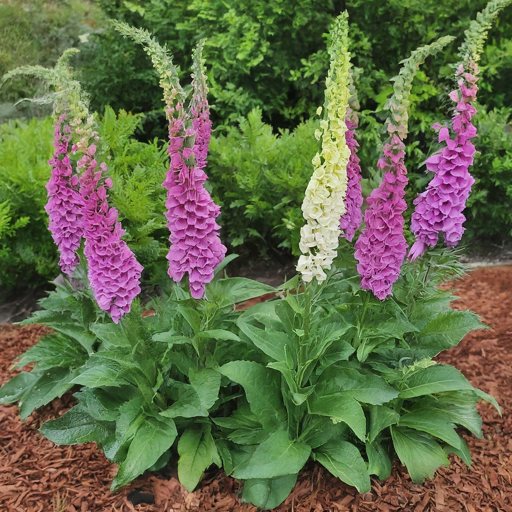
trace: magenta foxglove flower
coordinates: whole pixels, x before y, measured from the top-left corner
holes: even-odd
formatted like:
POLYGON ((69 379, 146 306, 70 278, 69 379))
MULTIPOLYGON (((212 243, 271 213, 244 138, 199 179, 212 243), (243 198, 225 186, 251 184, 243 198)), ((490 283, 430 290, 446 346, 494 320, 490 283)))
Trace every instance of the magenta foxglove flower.
POLYGON ((66 115, 61 115, 55 122, 54 141, 55 151, 52 159, 47 162, 52 166, 51 178, 46 186, 49 198, 45 209, 49 215, 49 229, 60 253, 59 265, 64 273, 71 275, 80 261, 76 252, 80 245, 84 232, 82 214, 83 200, 78 191, 78 176, 74 174, 69 157, 69 145, 71 138, 71 127, 66 121, 66 115))
POLYGON ((83 216, 85 243, 85 255, 88 261, 88 277, 96 300, 101 309, 109 313, 114 323, 118 323, 121 317, 130 311, 132 301, 140 292, 140 279, 143 268, 138 262, 126 243, 121 238, 125 231, 121 229, 121 224, 117 221, 118 213, 115 208, 109 208, 107 190, 113 186, 111 178, 104 178, 103 173, 107 170, 105 162, 98 165, 94 157, 97 147, 93 144, 83 148, 84 156, 79 160, 77 167, 82 170, 80 178, 80 192, 84 201, 83 216))
POLYGON ((345 134, 346 142, 350 150, 350 158, 347 167, 347 189, 345 201, 346 213, 341 216, 340 223, 340 227, 342 234, 348 241, 352 241, 355 234, 361 225, 362 217, 361 207, 363 202, 362 191, 360 182, 361 180, 361 170, 359 164, 360 160, 357 155, 357 148, 359 145, 355 139, 355 132, 356 124, 347 119, 346 124, 348 129, 345 134))
POLYGON ((403 232, 404 226, 403 213, 407 207, 404 198, 407 183, 406 170, 404 163, 405 153, 405 147, 398 135, 394 134, 390 142, 384 145, 384 156, 378 162, 379 168, 385 169, 383 179, 379 187, 372 192, 371 196, 367 199, 368 207, 365 212, 365 227, 355 245, 356 250, 355 257, 359 262, 357 269, 362 278, 362 287, 372 291, 376 297, 382 300, 392 293, 392 285, 399 277, 400 269, 406 254, 407 246, 403 232))
POLYGON ((167 256, 169 263, 168 275, 178 283, 188 272, 191 295, 197 299, 203 297, 205 285, 213 279, 216 266, 222 261, 226 252, 225 246, 220 242, 219 231, 220 227, 215 221, 221 210, 213 201, 204 186, 207 176, 203 170, 206 162, 209 141, 211 136, 211 125, 206 98, 195 96, 196 102, 192 109, 192 128, 185 128, 187 117, 181 103, 172 111, 168 111, 170 144, 168 151, 170 155, 170 167, 163 185, 168 191, 166 206, 169 210, 165 213, 171 234, 169 239, 172 245, 167 256), (178 117, 172 117, 173 112, 178 113, 178 117))
POLYGON ((417 238, 408 256, 413 260, 422 255, 428 246, 432 247, 436 245, 439 233, 443 233, 446 246, 453 247, 458 244, 465 229, 462 225, 467 218, 462 214, 474 180, 467 170, 473 163, 475 148, 470 139, 476 136, 476 128, 471 122, 471 118, 477 112, 471 102, 475 100, 478 88, 476 84, 478 69, 475 63, 471 64, 473 73, 467 73, 459 66, 458 75, 463 74, 458 83, 460 93, 455 90, 450 93, 450 97, 456 104, 456 113, 452 121, 452 127, 456 137, 452 140, 448 129, 437 124, 433 127, 439 131, 439 142, 445 142, 446 146, 427 160, 427 169, 435 173, 425 192, 421 193, 414 202, 416 209, 412 216, 411 229, 417 238))

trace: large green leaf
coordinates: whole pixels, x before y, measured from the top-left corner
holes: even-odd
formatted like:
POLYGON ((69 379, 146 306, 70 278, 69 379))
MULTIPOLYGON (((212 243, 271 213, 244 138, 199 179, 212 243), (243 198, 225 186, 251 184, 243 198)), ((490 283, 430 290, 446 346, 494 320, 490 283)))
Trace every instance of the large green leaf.
POLYGON ((83 327, 75 324, 65 323, 57 323, 49 322, 44 325, 46 325, 54 330, 66 335, 72 338, 77 341, 84 349, 89 355, 93 353, 92 347, 96 341, 96 336, 86 331, 85 331, 83 327))
POLYGON ((265 429, 271 430, 286 428, 286 411, 282 402, 281 391, 280 378, 279 374, 254 362, 246 361, 234 361, 224 365, 218 369, 219 372, 243 387, 252 412, 256 415, 265 429))
POLYGON ((117 347, 130 347, 130 343, 123 330, 117 325, 110 323, 101 324, 97 323, 92 323, 89 328, 101 341, 104 348, 109 349, 117 347))
POLYGON ((169 450, 177 436, 177 431, 173 420, 159 416, 159 418, 148 416, 138 429, 131 443, 125 460, 120 464, 118 472, 112 483, 111 490, 115 490, 131 481, 156 463, 163 453, 169 450))
POLYGON ((344 368, 330 367, 323 372, 320 379, 319 388, 325 390, 325 393, 337 391, 343 391, 345 396, 350 396, 363 403, 378 405, 388 402, 398 396, 398 392, 390 386, 379 376, 372 374, 364 374, 353 368, 344 368))
POLYGON ((0 404, 12 403, 18 400, 26 391, 31 389, 38 378, 37 374, 26 372, 22 372, 14 377, 0 388, 0 404))
POLYGON ((233 476, 240 479, 266 479, 298 473, 307 461, 309 457, 311 450, 309 446, 303 443, 291 441, 286 431, 276 431, 271 434, 268 439, 259 445, 250 459, 246 461, 234 469, 233 476))
POLYGON ((244 482, 242 501, 251 503, 259 508, 267 510, 276 508, 285 500, 292 490, 296 483, 298 474, 287 475, 270 479, 249 479, 244 482))
POLYGON ((81 444, 87 442, 94 442, 101 443, 113 434, 113 430, 112 423, 97 420, 90 415, 82 405, 77 405, 59 418, 45 423, 41 426, 40 431, 43 435, 53 442, 59 445, 68 445, 81 444))
POLYGON ((289 343, 289 338, 287 334, 281 331, 261 329, 245 322, 241 316, 238 321, 238 325, 243 333, 247 336, 252 343, 267 355, 276 361, 286 361, 285 347, 287 347, 289 343))
POLYGON ((392 463, 388 454, 384 448, 380 443, 366 442, 366 451, 368 459, 368 473, 377 475, 380 480, 385 480, 390 476, 392 468, 392 463))
POLYGON ((399 396, 403 399, 410 398, 436 393, 461 390, 473 390, 473 387, 460 371, 449 365, 436 365, 418 370, 409 377, 406 382, 406 388, 401 391, 399 396))
POLYGON ((190 383, 199 397, 202 406, 207 410, 211 408, 214 405, 218 398, 221 381, 221 376, 217 371, 210 369, 205 369, 195 372, 192 371, 189 376, 190 383))
POLYGON ((204 407, 198 394, 194 387, 185 383, 177 382, 173 384, 173 388, 177 390, 178 398, 172 405, 161 413, 162 416, 171 418, 184 417, 182 418, 204 417, 208 416, 208 409, 204 407))
POLYGON ((346 396, 344 392, 330 394, 319 396, 312 400, 309 406, 310 413, 330 417, 332 421, 336 423, 341 422, 345 422, 354 432, 359 439, 364 442, 366 435, 366 419, 362 408, 358 401, 350 396, 346 396))
POLYGON ((47 335, 40 341, 21 356, 14 368, 21 368, 30 363, 36 363, 36 369, 40 371, 46 370, 54 367, 75 368, 83 365, 87 359, 87 351, 76 341, 59 333, 47 335))
POLYGON ((189 492, 193 491, 199 482, 204 471, 214 462, 220 466, 221 464, 215 443, 211 434, 209 425, 202 424, 198 426, 189 426, 182 435, 178 443, 178 452, 179 456, 178 467, 178 474, 180 482, 189 492))
POLYGON ((434 413, 441 411, 447 419, 466 428, 481 439, 482 435, 481 427, 482 425, 482 420, 475 406, 479 399, 477 395, 471 391, 446 392, 436 396, 427 396, 415 401, 413 406, 411 412, 431 411, 434 413))
POLYGON ((73 380, 79 371, 66 368, 51 368, 42 373, 36 381, 32 385, 30 389, 27 389, 19 401, 19 408, 20 416, 23 421, 36 409, 47 404, 55 398, 60 397, 73 386, 73 380))
POLYGON ((373 442, 379 433, 386 428, 394 424, 397 424, 400 418, 399 413, 387 407, 378 405, 372 405, 370 408, 370 426, 368 438, 370 442, 373 442))
POLYGON ((344 482, 357 488, 360 493, 365 493, 370 491, 371 487, 370 477, 365 463, 357 447, 348 442, 340 440, 333 440, 320 448, 314 455, 315 459, 319 462, 330 472, 344 482))
POLYGON ((422 483, 425 478, 433 478, 435 471, 441 466, 449 466, 449 461, 445 453, 436 441, 428 434, 404 427, 391 426, 391 431, 394 447, 397 454, 401 461, 407 468, 414 483, 422 483))
POLYGON ((428 410, 424 411, 419 411, 403 415, 400 419, 399 425, 426 432, 440 439, 449 445, 460 451, 463 460, 467 465, 471 465, 471 456, 464 442, 454 430, 455 425, 450 421, 442 411, 428 410))
POLYGON ((125 370, 118 362, 104 359, 99 360, 93 356, 88 362, 81 373, 77 376, 73 382, 73 384, 78 384, 92 388, 110 386, 120 386, 130 383, 125 377, 125 370))
POLYGON ((456 346, 466 334, 473 330, 487 328, 487 326, 481 322, 476 314, 468 310, 460 311, 454 310, 450 310, 437 315, 417 334, 417 342, 420 348, 432 348, 437 352, 456 346))
POLYGON ((241 277, 234 278, 221 279, 206 288, 211 288, 212 292, 217 296, 222 297, 222 306, 239 303, 257 297, 270 293, 274 293, 276 289, 268 285, 249 279, 241 277))

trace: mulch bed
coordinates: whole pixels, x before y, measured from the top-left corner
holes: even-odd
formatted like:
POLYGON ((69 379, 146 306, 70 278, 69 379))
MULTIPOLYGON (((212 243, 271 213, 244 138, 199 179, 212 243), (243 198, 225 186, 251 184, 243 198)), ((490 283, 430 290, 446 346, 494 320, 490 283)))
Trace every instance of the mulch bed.
MULTIPOLYGON (((293 492, 283 505, 276 509, 280 512, 365 512, 369 511, 512 512, 512 267, 476 269, 470 276, 455 284, 460 298, 455 304, 458 309, 472 308, 493 330, 477 331, 467 336, 459 346, 442 355, 439 359, 460 369, 473 384, 496 397, 502 408, 503 417, 499 417, 492 407, 482 402, 478 407, 484 419, 484 438, 479 440, 468 433, 464 434, 473 456, 473 465, 469 469, 455 456, 451 456, 452 466, 439 469, 434 479, 426 481, 424 485, 413 485, 404 467, 395 464, 391 477, 382 483, 374 478, 371 492, 363 495, 332 477, 320 466, 312 464, 303 471, 293 492)), ((45 439, 38 433, 37 428, 45 421, 63 414, 74 402, 70 393, 35 412, 22 424, 15 406, 0 406, 0 511, 5 512, 126 512, 130 511, 161 512, 203 511, 234 512, 257 512, 255 507, 242 505, 238 497, 239 483, 218 470, 207 472, 199 488, 193 493, 188 493, 178 482, 174 473, 145 474, 115 495, 108 490, 116 467, 108 462, 94 444, 60 447, 45 439), (141 503, 154 500, 153 504, 141 503)), ((7 372, 15 357, 25 351, 46 332, 45 327, 0 325, 0 385, 13 375, 7 372)))

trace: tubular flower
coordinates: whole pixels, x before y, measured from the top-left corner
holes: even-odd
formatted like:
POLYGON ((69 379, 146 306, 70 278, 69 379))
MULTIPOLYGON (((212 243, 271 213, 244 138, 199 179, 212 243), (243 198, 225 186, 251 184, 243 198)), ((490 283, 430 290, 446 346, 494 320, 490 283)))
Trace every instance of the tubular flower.
POLYGON ((121 223, 117 222, 118 214, 116 208, 109 208, 107 190, 113 186, 111 178, 104 178, 103 174, 107 169, 105 162, 98 165, 94 157, 96 150, 96 145, 92 144, 87 147, 82 146, 83 156, 78 162, 77 167, 82 170, 80 177, 80 192, 84 202, 83 215, 85 242, 85 255, 88 261, 88 277, 96 300, 101 309, 109 313, 114 323, 118 323, 121 317, 130 311, 132 301, 140 292, 140 279, 143 268, 138 262, 126 243, 121 238, 125 231, 121 227, 121 223))
POLYGON ((416 209, 412 216, 411 228, 417 240, 412 246, 409 256, 413 260, 422 255, 428 246, 435 246, 438 240, 438 234, 443 232, 446 245, 450 247, 456 246, 460 240, 465 229, 462 225, 466 219, 462 213, 474 182, 468 170, 473 163, 475 148, 470 139, 476 136, 476 129, 470 120, 477 111, 471 103, 475 99, 478 88, 476 84, 478 70, 476 64, 472 64, 473 74, 464 72, 462 66, 457 72, 464 75, 459 81, 459 92, 455 90, 450 93, 450 97, 456 104, 456 114, 453 118, 452 126, 456 135, 452 141, 447 127, 433 126, 439 130, 439 142, 445 142, 446 146, 439 152, 431 156, 426 163, 428 169, 436 174, 426 189, 414 202, 416 209))
POLYGON ((422 255, 428 246, 436 246, 439 233, 443 232, 445 243, 450 247, 456 246, 460 240, 464 231, 463 224, 466 218, 462 214, 474 180, 468 171, 473 162, 475 149, 470 139, 476 137, 476 129, 470 120, 477 111, 471 103, 475 101, 478 88, 476 84, 479 71, 477 64, 490 28, 501 10, 512 2, 512 0, 491 0, 476 17, 465 32, 465 39, 459 50, 460 61, 455 76, 458 88, 450 93, 450 98, 456 103, 455 114, 452 120, 452 127, 455 137, 451 140, 449 129, 436 123, 433 128, 439 131, 439 142, 445 142, 446 146, 426 161, 427 169, 436 174, 426 189, 414 202, 416 208, 412 217, 411 228, 417 238, 408 256, 413 260, 422 255))
POLYGON ((400 269, 406 253, 407 247, 403 231, 404 225, 403 213, 407 207, 404 197, 407 183, 406 170, 404 163, 405 147, 400 138, 395 133, 389 143, 384 146, 384 158, 379 159, 378 166, 386 170, 381 183, 378 188, 374 190, 367 200, 368 207, 365 213, 365 228, 355 244, 356 251, 355 256, 359 263, 357 267, 358 271, 362 277, 362 287, 371 290, 381 301, 391 294, 392 286, 400 274, 400 269))
POLYGON ((347 127, 345 119, 350 94, 348 86, 350 65, 348 49, 348 16, 345 12, 336 19, 330 51, 331 65, 326 83, 326 118, 320 122, 321 130, 317 132, 317 138, 322 138, 322 151, 313 158, 314 172, 306 190, 302 209, 306 224, 301 230, 301 238, 299 246, 303 254, 299 258, 297 269, 302 275, 304 281, 309 283, 315 276, 320 283, 326 279, 325 269, 330 268, 335 257, 341 232, 340 227, 340 218, 346 211, 344 202, 347 189, 347 167, 351 154, 346 138, 347 127))
POLYGON ((113 25, 122 35, 132 38, 143 46, 160 77, 160 85, 163 90, 166 115, 169 122, 169 132, 170 144, 168 150, 170 157, 170 168, 162 185, 168 190, 165 214, 171 234, 169 239, 172 245, 167 256, 169 263, 168 275, 177 282, 188 272, 191 293, 194 298, 201 298, 204 293, 204 286, 214 278, 214 270, 224 257, 226 249, 220 241, 218 232, 220 228, 215 221, 220 212, 220 208, 214 204, 208 191, 203 187, 207 177, 204 171, 211 134, 205 70, 202 55, 203 41, 199 42, 194 52, 192 83, 194 91, 189 115, 185 110, 184 106, 186 95, 179 82, 178 71, 166 49, 160 45, 147 31, 130 27, 124 23, 115 21, 113 25))
POLYGON ((368 199, 368 207, 365 213, 365 227, 355 245, 355 256, 359 263, 357 268, 362 278, 362 287, 372 291, 376 297, 382 300, 392 293, 392 285, 399 278, 401 266, 406 255, 407 247, 403 231, 404 225, 403 213, 407 207, 404 198, 407 182, 405 160, 405 148, 403 141, 407 134, 409 96, 416 71, 427 56, 438 51, 454 38, 445 37, 428 46, 422 47, 412 53, 410 58, 406 60, 395 82, 393 95, 389 101, 390 116, 387 121, 387 130, 390 138, 383 148, 384 155, 378 162, 378 167, 384 170, 383 181, 368 199))
POLYGON ((340 227, 342 234, 348 241, 352 241, 353 238, 360 226, 362 221, 362 215, 361 208, 363 201, 361 185, 361 170, 359 164, 360 160, 357 155, 357 148, 359 145, 355 139, 355 129, 358 125, 348 120, 346 121, 347 129, 345 136, 347 145, 350 151, 350 158, 347 167, 347 174, 348 182, 345 202, 346 208, 346 213, 341 216, 340 223, 340 227))
POLYGON ((74 174, 69 157, 69 145, 71 137, 71 127, 66 122, 66 115, 61 115, 56 121, 55 125, 54 140, 55 151, 52 159, 47 162, 52 166, 51 177, 46 186, 49 198, 45 209, 49 215, 49 229, 60 253, 59 265, 64 273, 71 275, 75 269, 80 260, 76 252, 80 245, 84 232, 82 214, 83 200, 78 192, 78 176, 74 174))
POLYGON ((191 128, 186 128, 189 118, 185 112, 181 103, 168 109, 170 146, 169 145, 170 167, 163 185, 168 191, 166 206, 168 210, 165 214, 168 221, 171 245, 167 258, 169 262, 168 275, 178 283, 188 272, 191 295, 197 299, 203 297, 205 285, 213 279, 215 269, 225 256, 226 248, 220 241, 219 232, 220 227, 215 221, 221 210, 213 201, 204 186, 207 176, 204 171, 211 134, 211 122, 209 118, 209 109, 206 96, 207 90, 199 53, 196 57, 196 67, 193 84, 194 92, 191 108, 191 128), (172 116, 175 111, 178 117, 172 116))

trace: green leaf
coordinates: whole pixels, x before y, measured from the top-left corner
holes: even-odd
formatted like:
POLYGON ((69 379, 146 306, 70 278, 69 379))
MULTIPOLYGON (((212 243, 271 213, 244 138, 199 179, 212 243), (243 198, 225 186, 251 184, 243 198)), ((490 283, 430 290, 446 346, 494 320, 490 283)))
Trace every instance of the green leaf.
POLYGON ((281 391, 280 378, 279 374, 254 362, 244 361, 234 361, 224 365, 218 369, 219 372, 243 387, 252 412, 257 416, 264 428, 271 431, 277 429, 286 428, 286 411, 282 402, 281 391))
POLYGON ((366 465, 358 449, 352 444, 345 441, 336 440, 328 443, 320 448, 314 455, 315 459, 323 465, 330 473, 339 478, 344 482, 357 488, 360 493, 365 493, 371 491, 371 486, 370 477, 366 465))
POLYGON ((152 340, 160 342, 167 343, 172 346, 173 345, 193 344, 193 339, 185 336, 177 335, 172 331, 167 332, 159 333, 153 335, 152 340))
POLYGON ((38 379, 33 384, 23 395, 19 401, 19 408, 20 416, 23 422, 35 409, 47 404, 55 398, 60 397, 73 386, 73 379, 77 374, 79 370, 72 370, 65 368, 51 368, 40 375, 38 379))
POLYGON ((501 409, 498 403, 495 398, 479 389, 475 388, 474 387, 474 391, 478 397, 494 406, 498 412, 502 417, 501 409))
POLYGON ((240 303, 253 298, 259 297, 263 295, 276 292, 275 288, 253 280, 241 277, 234 278, 219 279, 214 285, 218 285, 213 289, 216 295, 222 296, 222 306, 240 303))
POLYGON ((176 308, 179 313, 183 316, 192 329, 195 335, 199 334, 201 323, 201 317, 198 312, 190 307, 182 305, 183 304, 178 304, 176 308))
POLYGON ((362 408, 358 401, 350 396, 346 396, 343 392, 333 394, 323 395, 318 397, 311 401, 309 408, 311 414, 315 414, 330 417, 334 423, 345 422, 351 428, 359 439, 364 442, 366 435, 366 419, 362 408))
POLYGON ((409 377, 406 382, 407 388, 401 391, 399 396, 403 399, 412 398, 429 394, 461 390, 473 390, 473 387, 460 371, 449 365, 436 365, 418 370, 409 377))
POLYGON ((180 482, 189 492, 193 491, 199 482, 204 471, 214 462, 220 465, 219 457, 215 443, 211 434, 209 425, 202 424, 199 427, 189 426, 182 435, 178 443, 178 452, 179 456, 178 467, 178 474, 180 482))
POLYGON ((482 439, 481 425, 482 427, 482 420, 475 407, 476 403, 478 402, 478 398, 473 391, 460 391, 456 392, 450 392, 435 396, 428 396, 415 401, 413 406, 411 412, 432 411, 435 413, 442 411, 446 418, 455 423, 461 425, 469 430, 478 437, 482 439))
POLYGON ((158 460, 172 445, 177 436, 177 431, 173 420, 161 417, 157 418, 151 416, 146 418, 137 431, 131 443, 125 460, 120 464, 118 472, 112 483, 111 490, 117 489, 128 483, 144 472, 147 469, 155 464, 158 460))
POLYGON ((270 479, 249 479, 244 482, 242 501, 251 503, 259 508, 267 510, 276 508, 286 499, 292 490, 296 483, 298 474, 287 475, 270 479))
POLYGON ((268 439, 259 445, 250 459, 234 469, 233 476, 240 479, 257 479, 264 478, 266 479, 298 473, 307 461, 309 457, 311 450, 309 446, 303 443, 290 441, 286 431, 276 431, 269 435, 268 439))
POLYGON ((178 400, 165 410, 161 412, 161 415, 165 417, 171 418, 184 417, 182 418, 204 417, 208 416, 208 409, 203 406, 200 398, 196 390, 193 386, 185 383, 175 382, 172 387, 178 390, 178 400))
POLYGON ((448 420, 446 415, 441 411, 426 410, 428 411, 420 411, 403 415, 400 419, 399 425, 417 430, 426 432, 440 439, 449 445, 459 450, 464 454, 463 459, 466 464, 471 465, 471 458, 464 448, 464 442, 454 430, 455 425, 448 420))
POLYGON ((378 405, 391 401, 398 396, 398 391, 390 386, 379 376, 372 374, 364 374, 352 368, 343 368, 329 367, 321 374, 321 385, 325 392, 343 391, 345 396, 350 396, 363 403, 378 405))
POLYGON ((487 326, 481 322, 476 314, 468 310, 461 311, 451 310, 437 315, 416 335, 418 345, 423 348, 434 348, 437 352, 456 346, 466 334, 473 330, 487 328, 487 326))
POLYGON ((197 394, 204 409, 208 410, 214 405, 218 398, 221 382, 221 376, 217 371, 210 369, 205 369, 195 372, 191 370, 189 377, 191 386, 193 387, 197 394))
POLYGON ((101 443, 107 439, 113 432, 112 424, 94 419, 84 408, 82 405, 77 405, 59 418, 45 423, 41 426, 40 431, 43 435, 51 441, 59 445, 68 445, 81 444, 87 442, 94 442, 101 443))
POLYGON ((85 350, 89 354, 93 353, 92 347, 96 341, 96 336, 84 331, 84 328, 75 324, 66 324, 54 323, 50 322, 45 324, 46 325, 54 330, 66 335, 76 340, 85 350))
POLYGON ((399 413, 385 406, 373 405, 370 408, 370 426, 368 438, 370 442, 373 442, 379 433, 386 428, 394 424, 397 424, 400 418, 399 413))
POLYGON ((89 329, 102 341, 104 349, 109 349, 117 347, 131 347, 130 343, 123 331, 119 326, 111 323, 100 324, 96 323, 91 323, 89 329))
POLYGON ((407 468, 414 483, 422 483, 425 478, 433 478, 435 471, 441 466, 449 466, 449 461, 445 453, 436 441, 428 434, 404 427, 391 426, 391 431, 394 447, 397 454, 401 461, 407 468))
POLYGON ((344 361, 348 360, 350 356, 355 352, 355 348, 346 341, 344 340, 338 340, 333 343, 329 346, 321 357, 320 362, 323 367, 326 368, 334 364, 339 361, 344 361))
POLYGON ((240 317, 237 323, 243 333, 249 338, 252 343, 270 357, 276 361, 286 361, 286 357, 285 348, 289 343, 288 335, 284 332, 272 330, 267 331, 254 326, 244 321, 244 317, 240 317))
POLYGON ((197 336, 200 338, 207 338, 207 339, 211 338, 217 340, 240 341, 240 338, 235 334, 229 331, 222 329, 213 329, 211 330, 200 331, 197 336))
POLYGON ((390 476, 392 468, 392 463, 388 454, 380 443, 376 443, 366 442, 366 451, 368 459, 368 473, 371 474, 377 475, 380 480, 385 480, 390 476))
POLYGON ((36 381, 38 380, 38 376, 34 373, 22 372, 14 377, 0 388, 0 404, 12 403, 18 400, 26 391, 31 389, 36 381))
POLYGON ((73 384, 78 384, 92 388, 110 386, 121 386, 129 383, 124 376, 125 371, 119 363, 102 358, 101 359, 92 357, 88 362, 83 371, 74 379, 73 384))
POLYGON ((236 444, 247 445, 260 444, 266 440, 269 436, 269 432, 265 430, 261 429, 247 428, 242 428, 236 430, 232 432, 228 435, 228 439, 236 444))

